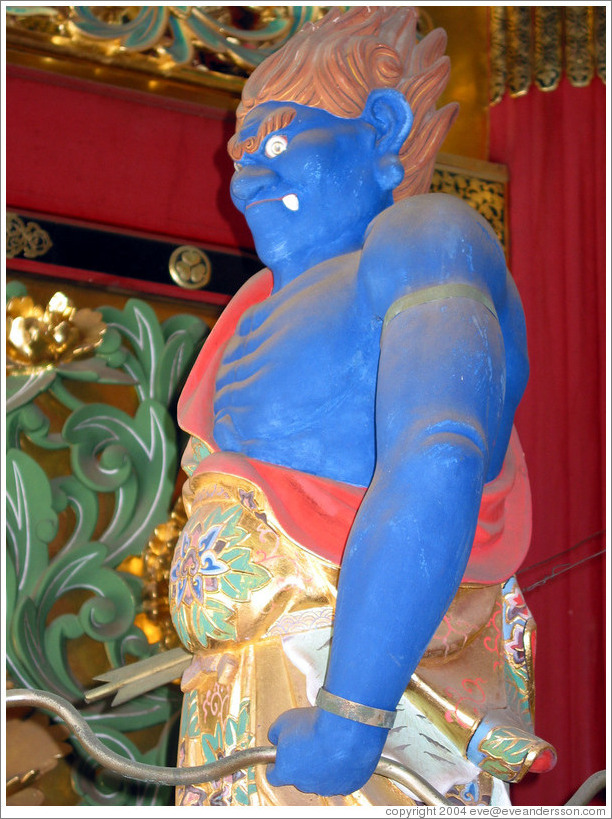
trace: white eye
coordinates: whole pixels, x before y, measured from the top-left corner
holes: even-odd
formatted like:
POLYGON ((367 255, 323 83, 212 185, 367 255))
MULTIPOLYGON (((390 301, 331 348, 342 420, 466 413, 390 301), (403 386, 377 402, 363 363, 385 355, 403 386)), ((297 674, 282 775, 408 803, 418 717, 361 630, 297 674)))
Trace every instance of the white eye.
POLYGON ((264 151, 265 155, 269 158, 274 158, 286 150, 288 142, 286 137, 281 135, 273 135, 266 141, 264 151))

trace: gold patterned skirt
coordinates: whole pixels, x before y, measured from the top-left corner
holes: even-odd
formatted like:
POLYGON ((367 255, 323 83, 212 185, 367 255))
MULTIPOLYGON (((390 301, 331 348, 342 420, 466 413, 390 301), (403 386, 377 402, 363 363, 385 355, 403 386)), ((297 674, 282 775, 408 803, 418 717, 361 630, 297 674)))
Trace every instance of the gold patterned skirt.
MULTIPOLYGON (((218 473, 203 473, 191 479, 184 497, 189 519, 179 538, 171 568, 169 597, 173 623, 184 646, 193 653, 193 661, 182 677, 183 702, 178 757, 179 766, 201 765, 249 747, 268 744, 267 729, 286 709, 310 706, 324 680, 332 632, 338 567, 297 545, 281 529, 260 489, 245 479, 218 473)), ((554 762, 554 750, 532 734, 531 645, 533 622, 513 578, 503 586, 462 586, 434 637, 398 707, 398 714, 383 753, 418 772, 455 804, 510 804, 503 782, 518 781, 530 767, 554 762)), ((406 790, 377 775, 351 796, 326 798, 303 793, 290 786, 277 788, 268 784, 263 766, 255 766, 214 782, 177 788, 177 805, 274 805, 297 806, 349 805, 418 805, 406 790)))

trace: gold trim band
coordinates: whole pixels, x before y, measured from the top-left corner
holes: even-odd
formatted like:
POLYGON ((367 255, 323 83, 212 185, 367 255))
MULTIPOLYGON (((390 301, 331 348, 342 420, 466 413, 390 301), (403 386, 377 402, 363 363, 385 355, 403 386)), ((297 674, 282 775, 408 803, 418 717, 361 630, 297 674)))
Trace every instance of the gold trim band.
POLYGON ((474 286, 458 283, 450 283, 430 287, 406 294, 391 304, 384 318, 383 329, 400 313, 412 307, 433 301, 451 298, 466 298, 480 302, 498 319, 496 311, 491 300, 480 290, 474 286))
POLYGON ((363 724, 389 729, 393 727, 397 711, 389 711, 366 706, 346 699, 333 694, 321 687, 318 692, 315 703, 316 706, 328 712, 363 724))

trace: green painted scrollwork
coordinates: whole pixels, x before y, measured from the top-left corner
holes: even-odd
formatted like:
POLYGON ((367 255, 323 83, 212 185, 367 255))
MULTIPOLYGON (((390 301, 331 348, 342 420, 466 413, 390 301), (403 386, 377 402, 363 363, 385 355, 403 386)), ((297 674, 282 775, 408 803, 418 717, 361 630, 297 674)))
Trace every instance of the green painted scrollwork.
MULTIPOLYGON (((124 568, 126 559, 140 556, 155 527, 168 518, 178 469, 177 431, 169 408, 207 330, 202 320, 183 314, 161 323, 146 303, 131 299, 122 310, 105 306, 99 309, 107 328, 102 342, 89 357, 58 364, 12 370, 7 377, 6 558, 7 671, 15 685, 57 692, 77 705, 100 740, 134 760, 172 765, 171 727, 178 717, 181 696, 170 688, 159 689, 112 708, 107 703, 83 704, 83 691, 95 685, 89 675, 155 654, 160 647, 152 643, 134 621, 142 610, 142 579, 124 568), (75 386, 82 382, 113 385, 136 395, 137 405, 133 414, 111 404, 87 400, 75 386), (45 457, 62 458, 66 466, 63 474, 45 468, 45 457), (50 417, 49 406, 62 409, 62 425, 50 417), (149 729, 153 744, 143 749, 142 732, 149 729), (86 668, 90 656, 106 668, 86 668)), ((169 789, 122 782, 97 770, 81 752, 74 755, 72 782, 84 805, 164 805, 172 799, 169 789)), ((13 282, 7 286, 7 298, 24 296, 24 287, 13 282)))
POLYGON ((186 65, 194 60, 194 48, 202 47, 219 54, 227 54, 239 64, 252 69, 287 41, 302 25, 320 12, 317 7, 300 6, 286 7, 265 7, 265 20, 253 30, 235 26, 218 15, 219 7, 193 6, 142 6, 133 17, 129 13, 133 7, 116 7, 113 20, 103 19, 92 6, 75 6, 72 23, 80 34, 104 41, 119 40, 123 49, 130 51, 143 51, 157 47, 162 49, 175 65, 186 65))

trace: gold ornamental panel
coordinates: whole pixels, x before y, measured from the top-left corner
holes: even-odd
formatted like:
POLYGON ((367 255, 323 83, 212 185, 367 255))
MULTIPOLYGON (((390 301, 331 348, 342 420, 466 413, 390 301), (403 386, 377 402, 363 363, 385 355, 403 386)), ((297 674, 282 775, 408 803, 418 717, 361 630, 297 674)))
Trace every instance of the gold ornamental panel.
POLYGON ((506 166, 451 154, 439 153, 436 163, 431 188, 431 192, 440 192, 458 196, 466 201, 491 224, 507 255, 509 248, 507 213, 507 192, 508 174, 506 166))
POLYGON ((489 16, 490 70, 489 96, 491 104, 499 103, 507 90, 513 98, 526 94, 533 85, 543 91, 551 91, 557 88, 564 75, 573 86, 585 87, 596 77, 606 83, 606 5, 594 6, 515 6, 491 7, 489 16))
POLYGON ((532 82, 532 62, 531 58, 532 44, 531 9, 527 7, 509 7, 507 11, 508 51, 508 60, 509 64, 508 79, 509 90, 512 96, 519 96, 526 93, 532 82))
POLYGON ((10 259, 23 255, 25 258, 32 259, 45 255, 52 246, 50 235, 34 221, 26 222, 15 213, 8 212, 6 222, 6 257, 10 259))

